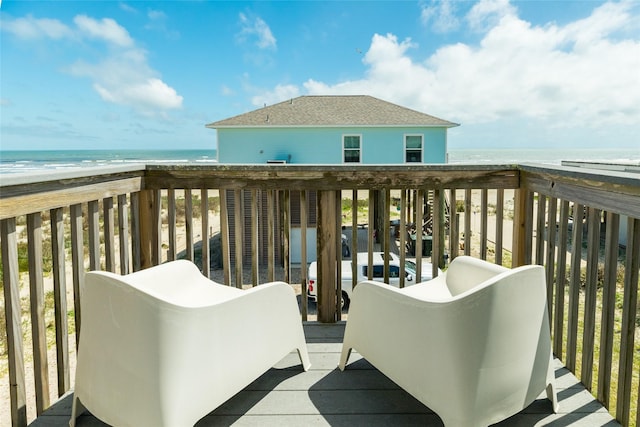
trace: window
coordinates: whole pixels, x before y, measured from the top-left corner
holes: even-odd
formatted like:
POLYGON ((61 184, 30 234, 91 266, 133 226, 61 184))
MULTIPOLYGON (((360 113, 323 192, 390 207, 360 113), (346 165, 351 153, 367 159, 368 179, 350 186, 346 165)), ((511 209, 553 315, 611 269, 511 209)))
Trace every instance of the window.
POLYGON ((343 155, 344 163, 361 163, 361 135, 343 135, 343 155))
POLYGON ((422 162, 422 153, 423 139, 422 135, 405 135, 405 160, 407 163, 412 162, 422 162))

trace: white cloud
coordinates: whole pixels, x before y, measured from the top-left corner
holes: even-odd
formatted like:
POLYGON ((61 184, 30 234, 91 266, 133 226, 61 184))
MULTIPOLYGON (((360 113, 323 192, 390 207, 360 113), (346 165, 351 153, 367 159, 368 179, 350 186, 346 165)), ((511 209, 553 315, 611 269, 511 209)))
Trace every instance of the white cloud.
POLYGON ((148 23, 144 27, 145 29, 150 30, 162 32, 168 38, 172 40, 176 40, 180 37, 180 33, 178 31, 171 29, 167 26, 168 20, 169 19, 166 13, 162 11, 158 10, 149 10, 147 13, 148 23))
POLYGON ((134 105, 143 113, 153 115, 154 111, 159 108, 164 110, 180 108, 182 103, 183 98, 176 93, 176 91, 157 78, 150 78, 145 81, 136 82, 125 86, 120 85, 116 87, 112 86, 108 88, 98 83, 94 83, 94 88, 104 100, 118 104, 129 105, 134 105))
POLYGON ((97 20, 84 15, 77 15, 74 19, 74 21, 80 31, 89 37, 94 38, 101 39, 122 47, 128 47, 133 45, 134 43, 127 30, 121 26, 115 21, 109 18, 104 18, 101 20, 97 20))
POLYGON ((444 33, 458 29, 460 23, 455 13, 455 3, 451 0, 431 0, 431 2, 421 1, 420 3, 421 15, 421 20, 424 25, 427 26, 432 23, 431 27, 435 32, 444 33))
POLYGON ((137 9, 136 9, 128 4, 123 2, 120 2, 119 5, 120 9, 126 12, 130 13, 134 13, 134 14, 138 13, 137 9))
POLYGON ((300 90, 297 86, 293 85, 278 85, 271 91, 265 92, 255 96, 251 100, 253 105, 258 106, 271 105, 284 100, 294 98, 300 96, 300 90))
MULTIPOLYGON (((101 59, 94 63, 88 63, 81 59, 65 68, 72 75, 91 79, 93 88, 104 101, 127 106, 144 115, 164 117, 167 110, 181 108, 183 99, 176 90, 160 79, 158 72, 149 66, 146 52, 138 47, 126 29, 110 18, 97 19, 84 15, 77 15, 74 19, 75 27, 68 26, 57 20, 43 18, 37 19, 29 15, 23 18, 2 21, 2 29, 9 32, 22 39, 30 40, 45 39, 58 40, 63 38, 81 41, 98 40, 107 42, 109 49, 103 52, 101 59)), ((161 12, 150 12, 149 17, 161 20, 166 16, 161 12)), ((122 3, 120 7, 127 7, 122 3)))
POLYGON ((150 68, 147 62, 146 53, 139 49, 128 49, 121 52, 112 54, 97 64, 89 64, 83 61, 78 61, 69 68, 70 73, 77 76, 89 77, 93 82, 93 87, 103 100, 113 103, 128 106, 145 115, 150 116, 154 115, 163 116, 166 110, 181 108, 183 99, 176 91, 157 77, 157 72, 150 68))
MULTIPOLYGON (((418 60, 419 47, 409 39, 399 41, 395 35, 374 35, 363 62, 366 67, 365 75, 361 79, 332 83, 309 79, 302 85, 308 94, 368 94, 467 125, 503 120, 511 121, 525 119, 543 123, 551 128, 602 128, 608 126, 637 126, 640 121, 640 41, 638 29, 639 15, 632 15, 634 5, 628 2, 608 3, 596 8, 588 18, 561 26, 552 23, 541 26, 534 25, 519 18, 513 6, 502 0, 479 2, 468 14, 468 23, 476 28, 487 28, 480 42, 474 45, 459 43, 444 46, 431 55, 418 60)), ((296 87, 288 87, 286 94, 278 87, 266 95, 274 102, 287 99, 296 87)))
POLYGON ((249 37, 256 37, 257 39, 255 43, 261 49, 271 49, 275 50, 277 47, 277 40, 273 35, 270 28, 262 18, 256 17, 252 20, 243 13, 239 13, 239 18, 241 27, 241 31, 237 36, 239 40, 244 42, 249 37))
POLYGON ((515 7, 510 4, 509 0, 482 0, 474 5, 466 17, 471 29, 479 31, 485 31, 490 28, 499 25, 501 20, 506 17, 511 17, 516 16, 517 13, 515 7))
POLYGON ((37 39, 46 38, 56 40, 66 38, 72 38, 74 35, 73 30, 58 20, 45 18, 34 18, 31 14, 27 16, 10 20, 3 19, 0 23, 2 30, 6 31, 21 39, 37 39))

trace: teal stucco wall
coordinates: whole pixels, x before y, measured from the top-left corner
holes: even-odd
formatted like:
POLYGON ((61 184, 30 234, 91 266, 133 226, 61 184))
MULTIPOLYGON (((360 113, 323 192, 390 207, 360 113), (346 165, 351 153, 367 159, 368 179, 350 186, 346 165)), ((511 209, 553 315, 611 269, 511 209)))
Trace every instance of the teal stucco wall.
POLYGON ((343 164, 342 141, 343 135, 361 135, 361 164, 405 164, 404 147, 404 134, 423 134, 423 163, 446 163, 446 128, 389 128, 381 127, 379 128, 290 128, 218 129, 218 162, 223 163, 233 163, 256 164, 266 163, 270 160, 283 160, 295 164, 343 164))

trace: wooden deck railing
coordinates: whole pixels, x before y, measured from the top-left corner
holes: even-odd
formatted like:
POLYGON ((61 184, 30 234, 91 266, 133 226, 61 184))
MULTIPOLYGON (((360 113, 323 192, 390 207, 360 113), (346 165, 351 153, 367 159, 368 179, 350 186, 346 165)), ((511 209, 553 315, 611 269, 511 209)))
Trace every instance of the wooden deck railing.
MULTIPOLYGON (((428 216, 432 240, 433 273, 458 254, 469 254, 509 266, 534 263, 546 266, 554 352, 624 425, 638 425, 639 381, 638 273, 640 268, 640 175, 548 166, 477 166, 444 165, 355 167, 286 165, 147 166, 143 165, 34 176, 3 176, 0 188, 0 226, 6 341, 2 349, 8 369, 12 424, 23 426, 71 388, 74 354, 81 323, 80 303, 83 273, 91 268, 127 273, 180 257, 197 260, 205 275, 232 286, 255 285, 265 281, 282 280, 300 285, 302 319, 308 320, 305 277, 308 260, 306 249, 308 209, 315 209, 319 283, 317 319, 326 323, 339 320, 340 237, 342 226, 352 227, 351 244, 357 246, 358 207, 364 199, 369 227, 367 247, 352 247, 352 252, 380 250, 390 252, 396 244, 403 259, 408 227, 428 216), (291 237, 292 208, 289 196, 299 193, 300 242, 291 237), (221 268, 212 269, 210 236, 220 235, 221 268), (397 202, 398 238, 388 233, 393 200, 397 202), (292 244, 300 247, 299 269, 290 260, 292 244), (35 413, 26 413, 28 395, 35 395, 35 413), (49 363, 56 365, 55 388, 50 385, 49 363), (33 369, 34 381, 27 391, 26 371, 33 369), (266 261, 261 263, 260 241, 266 243, 266 261), (386 230, 377 234, 378 246, 373 246, 376 229, 386 230), (307 207, 313 193, 317 206, 307 207)), ((420 270, 422 255, 422 233, 417 233, 415 256, 420 270)))

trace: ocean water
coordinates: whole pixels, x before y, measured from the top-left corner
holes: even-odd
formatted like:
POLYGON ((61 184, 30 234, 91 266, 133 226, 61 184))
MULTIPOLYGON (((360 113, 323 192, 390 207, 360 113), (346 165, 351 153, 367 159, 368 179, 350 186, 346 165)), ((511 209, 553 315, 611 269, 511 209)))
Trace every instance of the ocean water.
POLYGON ((514 149, 471 149, 449 150, 449 163, 511 164, 516 163, 539 163, 560 165, 562 161, 590 161, 613 162, 629 163, 640 165, 640 146, 636 149, 514 149))
POLYGON ((213 164, 217 162, 217 154, 215 148, 205 150, 58 150, 36 151, 0 151, 0 174, 17 173, 32 173, 45 170, 60 170, 76 168, 143 163, 163 164, 178 163, 213 164))
MULTIPOLYGON (((205 164, 216 164, 217 155, 214 148, 205 150, 61 150, 39 151, 0 151, 0 174, 33 173, 41 171, 54 170, 140 163, 161 164, 182 163, 205 164)), ((631 163, 640 165, 640 148, 635 150, 623 149, 570 149, 555 150, 551 149, 472 149, 448 150, 449 164, 469 163, 474 164, 499 164, 530 163, 559 164, 564 160, 598 161, 631 163)))

